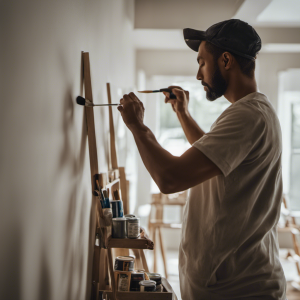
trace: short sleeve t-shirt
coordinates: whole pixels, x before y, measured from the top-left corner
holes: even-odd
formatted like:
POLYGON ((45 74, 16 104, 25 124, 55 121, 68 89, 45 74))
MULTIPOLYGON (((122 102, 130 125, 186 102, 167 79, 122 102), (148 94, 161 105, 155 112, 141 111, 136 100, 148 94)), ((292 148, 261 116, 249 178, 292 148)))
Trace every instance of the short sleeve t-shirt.
POLYGON ((256 92, 250 94, 234 103, 224 111, 212 126, 210 131, 192 145, 198 149, 220 168, 223 174, 210 179, 190 189, 186 206, 184 211, 182 233, 179 255, 180 288, 183 300, 210 299, 214 300, 239 299, 285 299, 285 279, 279 259, 276 226, 279 218, 282 194, 281 159, 282 146, 281 141, 281 131, 278 119, 272 106, 265 95, 256 92))

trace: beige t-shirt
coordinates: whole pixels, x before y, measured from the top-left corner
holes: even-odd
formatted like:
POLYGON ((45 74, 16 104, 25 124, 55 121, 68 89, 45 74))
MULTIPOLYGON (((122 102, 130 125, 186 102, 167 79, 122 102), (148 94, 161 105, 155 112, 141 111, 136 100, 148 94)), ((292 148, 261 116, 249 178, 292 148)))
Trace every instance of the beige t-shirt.
POLYGON ((190 189, 188 200, 184 211, 182 235, 179 257, 180 285, 183 300, 268 299, 285 299, 285 277, 279 260, 276 227, 279 218, 282 195, 281 156, 282 149, 281 138, 281 131, 278 119, 272 106, 265 95, 256 92, 250 94, 236 102, 226 109, 212 126, 210 131, 192 145, 198 149, 219 167, 223 174, 206 181, 190 189))

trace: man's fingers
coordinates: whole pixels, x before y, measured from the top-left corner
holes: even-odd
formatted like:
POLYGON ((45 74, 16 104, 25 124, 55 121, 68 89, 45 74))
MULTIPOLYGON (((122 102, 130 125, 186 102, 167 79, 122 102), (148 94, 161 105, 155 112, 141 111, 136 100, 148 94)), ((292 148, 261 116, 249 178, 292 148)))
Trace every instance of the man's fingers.
POLYGON ((178 88, 176 89, 184 90, 182 87, 178 86, 169 86, 168 89, 173 89, 178 88))
POLYGON ((132 92, 131 91, 128 95, 132 100, 136 101, 140 101, 138 97, 132 92))
POLYGON ((122 112, 124 108, 122 107, 124 106, 120 105, 116 108, 121 112, 122 112))
POLYGON ((125 102, 134 100, 132 99, 131 98, 128 94, 124 94, 123 96, 123 100, 124 98, 125 102))
POLYGON ((173 88, 172 90, 173 94, 174 94, 176 95, 178 100, 181 101, 183 101, 185 95, 185 91, 183 90, 181 90, 177 88, 173 88))

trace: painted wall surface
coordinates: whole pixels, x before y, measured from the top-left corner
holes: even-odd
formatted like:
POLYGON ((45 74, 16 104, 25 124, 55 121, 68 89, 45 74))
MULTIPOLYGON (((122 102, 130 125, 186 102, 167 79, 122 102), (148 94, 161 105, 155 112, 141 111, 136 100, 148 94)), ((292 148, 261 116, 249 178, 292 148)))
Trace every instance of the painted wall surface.
MULTIPOLYGON (((82 93, 81 80, 81 51, 90 52, 91 72, 94 101, 100 103, 107 102, 105 82, 110 81, 114 87, 125 88, 134 86, 134 51, 131 41, 134 5, 133 0, 65 1, 0 1, 1 40, 0 55, 1 70, 0 87, 1 92, 0 127, 1 144, 0 151, 0 230, 1 234, 0 261, 0 299, 45 300, 88 299, 90 286, 91 262, 92 255, 90 230, 91 204, 91 194, 90 171, 85 120, 82 107, 75 104, 75 97, 82 93)), ((107 171, 108 118, 105 109, 95 109, 97 135, 99 171, 107 171)))

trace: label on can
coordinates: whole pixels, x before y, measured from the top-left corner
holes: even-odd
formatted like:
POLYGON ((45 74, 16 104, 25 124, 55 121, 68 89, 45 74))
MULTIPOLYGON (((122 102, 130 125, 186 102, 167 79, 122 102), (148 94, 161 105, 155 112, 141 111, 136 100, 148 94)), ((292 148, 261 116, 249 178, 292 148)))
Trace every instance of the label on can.
POLYGON ((128 238, 137 238, 139 235, 140 227, 138 223, 128 223, 128 238))
POLYGON ((114 268, 115 270, 124 271, 133 271, 134 267, 134 258, 129 256, 120 256, 115 259, 115 264, 114 268))
POLYGON ((129 291, 130 287, 131 276, 131 272, 118 271, 114 271, 114 275, 116 284, 116 290, 119 291, 129 291))
POLYGON ((118 291, 128 291, 129 279, 129 278, 128 274, 119 274, 118 291))

